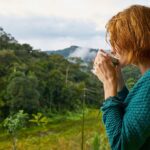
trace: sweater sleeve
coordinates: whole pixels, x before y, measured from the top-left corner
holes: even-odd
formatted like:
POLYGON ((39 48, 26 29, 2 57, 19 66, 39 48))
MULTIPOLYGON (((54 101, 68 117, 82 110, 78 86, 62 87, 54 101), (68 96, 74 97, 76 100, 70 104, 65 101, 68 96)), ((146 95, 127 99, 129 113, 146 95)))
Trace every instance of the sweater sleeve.
POLYGON ((117 91, 117 95, 120 99, 120 100, 124 101, 124 100, 127 96, 129 92, 129 91, 126 85, 124 85, 124 86, 118 93, 117 91))
POLYGON ((110 145, 112 150, 139 150, 139 149, 150 135, 150 88, 146 88, 146 86, 140 88, 140 92, 136 92, 135 96, 131 98, 131 102, 127 109, 128 109, 126 112, 124 111, 126 106, 124 102, 117 96, 110 97, 106 99, 101 107, 101 109, 103 113, 103 122, 105 125, 106 131, 110 145))

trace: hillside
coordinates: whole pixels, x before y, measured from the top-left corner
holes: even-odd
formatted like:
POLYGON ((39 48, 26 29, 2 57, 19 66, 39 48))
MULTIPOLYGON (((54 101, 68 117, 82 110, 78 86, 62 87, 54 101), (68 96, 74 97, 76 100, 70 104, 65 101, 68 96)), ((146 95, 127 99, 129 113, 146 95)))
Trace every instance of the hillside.
POLYGON ((74 46, 67 47, 69 48, 54 50, 52 50, 44 51, 48 54, 59 54, 65 57, 65 58, 74 57, 80 57, 83 61, 87 62, 91 61, 95 57, 98 50, 99 49, 87 48, 86 48, 78 46, 72 45, 74 46))

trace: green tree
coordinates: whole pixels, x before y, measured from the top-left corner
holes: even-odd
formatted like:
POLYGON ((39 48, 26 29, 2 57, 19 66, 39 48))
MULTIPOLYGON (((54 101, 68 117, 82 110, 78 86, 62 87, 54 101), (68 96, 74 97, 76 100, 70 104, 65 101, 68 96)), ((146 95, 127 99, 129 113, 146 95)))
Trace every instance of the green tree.
POLYGON ((33 118, 28 121, 31 122, 37 125, 38 126, 44 126, 48 124, 48 122, 49 122, 47 117, 42 114, 43 113, 38 112, 37 114, 32 114, 32 116, 33 118))
POLYGON ((7 92, 9 96, 10 100, 8 102, 11 111, 14 112, 18 111, 18 110, 22 109, 29 113, 37 112, 40 106, 39 103, 39 95, 40 97, 38 90, 37 91, 38 82, 36 78, 30 78, 25 76, 22 76, 18 77, 14 77, 10 82, 8 85, 7 90, 7 92))
MULTIPOLYGON (((47 117, 42 114, 43 113, 38 112, 37 114, 32 114, 33 118, 28 121, 31 122, 37 125, 38 126, 46 126, 47 125, 49 121, 47 117)), ((41 134, 39 134, 39 138, 37 139, 39 139, 38 141, 39 145, 38 143, 39 147, 39 150, 41 149, 41 134)))
POLYGON ((13 144, 13 150, 17 150, 17 135, 20 129, 23 129, 21 128, 25 127, 26 121, 28 117, 28 115, 26 112, 25 114, 23 110, 19 110, 19 112, 13 115, 11 115, 5 119, 3 123, 3 127, 7 130, 8 134, 10 134, 12 138, 13 142, 12 140, 13 144))
POLYGON ((61 110, 68 111, 66 110, 71 111, 78 111, 81 107, 81 103, 82 105, 81 101, 83 96, 83 89, 85 85, 83 84, 85 83, 78 83, 68 82, 66 86, 65 84, 62 89, 62 93, 60 97, 61 106, 61 110))

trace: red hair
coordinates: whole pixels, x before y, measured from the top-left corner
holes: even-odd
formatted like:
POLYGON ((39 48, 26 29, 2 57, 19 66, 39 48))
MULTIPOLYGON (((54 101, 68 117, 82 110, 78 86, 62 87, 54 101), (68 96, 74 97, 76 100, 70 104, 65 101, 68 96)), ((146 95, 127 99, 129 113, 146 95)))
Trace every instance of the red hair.
POLYGON ((107 29, 106 36, 106 41, 109 34, 109 36, 110 40, 109 40, 112 47, 117 52, 124 55, 128 58, 128 63, 145 63, 149 60, 150 62, 150 8, 145 6, 138 5, 134 5, 120 12, 111 18, 106 25, 106 31, 107 29))

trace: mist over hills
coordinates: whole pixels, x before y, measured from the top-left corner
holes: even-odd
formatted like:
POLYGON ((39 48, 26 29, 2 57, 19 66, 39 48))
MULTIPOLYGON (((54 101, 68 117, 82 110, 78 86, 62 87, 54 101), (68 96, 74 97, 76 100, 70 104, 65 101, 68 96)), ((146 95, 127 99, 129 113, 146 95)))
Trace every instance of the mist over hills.
POLYGON ((67 48, 58 50, 54 50, 50 51, 51 50, 45 51, 47 54, 58 54, 62 55, 66 58, 75 57, 80 57, 83 61, 88 62, 94 59, 94 57, 95 57, 98 50, 99 49, 87 48, 78 46, 72 45, 74 46, 71 46, 67 48))

